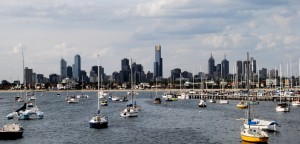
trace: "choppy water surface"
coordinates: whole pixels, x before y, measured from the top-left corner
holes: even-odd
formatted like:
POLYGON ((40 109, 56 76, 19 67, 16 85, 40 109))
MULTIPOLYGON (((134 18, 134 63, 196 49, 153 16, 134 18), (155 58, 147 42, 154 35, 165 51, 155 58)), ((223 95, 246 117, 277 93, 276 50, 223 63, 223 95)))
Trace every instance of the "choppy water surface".
MULTIPOLYGON (((69 104, 65 101, 66 93, 63 92, 59 98, 54 92, 44 92, 42 97, 41 93, 36 93, 38 105, 45 114, 44 119, 39 120, 17 121, 23 125, 25 131, 22 139, 16 140, 0 141, 0 143, 44 144, 65 143, 156 143, 206 143, 204 144, 215 143, 236 144, 241 143, 240 133, 241 121, 235 120, 245 116, 245 110, 241 110, 236 108, 237 101, 231 101, 227 105, 217 103, 213 104, 207 102, 207 108, 198 108, 198 100, 182 100, 171 102, 164 102, 160 105, 155 105, 151 103, 153 98, 150 92, 140 92, 135 99, 142 109, 137 118, 122 118, 119 113, 125 108, 126 102, 109 102, 109 106, 100 108, 102 112, 109 117, 109 127, 106 129, 90 129, 88 122, 97 109, 96 92, 86 92, 91 97, 87 99, 80 99, 79 104, 69 104)), ((275 120, 281 124, 280 132, 273 133, 269 133, 269 144, 296 144, 300 143, 300 107, 293 107, 290 113, 280 113, 275 111, 275 102, 261 102, 255 108, 255 115, 271 120, 275 120)), ((0 114, 0 125, 10 122, 5 118, 7 114, 22 106, 22 103, 14 103, 14 97, 18 93, 0 93, 0 101, 1 105, 0 114)), ((114 92, 113 95, 124 95, 126 92, 114 92)), ((73 94, 81 94, 78 92, 68 93, 73 94)))

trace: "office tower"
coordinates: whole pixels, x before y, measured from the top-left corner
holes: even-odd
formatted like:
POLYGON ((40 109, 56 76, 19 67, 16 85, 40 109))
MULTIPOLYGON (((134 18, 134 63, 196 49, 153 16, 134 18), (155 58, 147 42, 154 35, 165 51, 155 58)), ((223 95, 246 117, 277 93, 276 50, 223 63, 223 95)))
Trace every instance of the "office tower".
POLYGON ((155 48, 155 56, 154 69, 154 73, 153 71, 154 75, 154 79, 158 77, 161 77, 162 79, 163 75, 163 59, 161 57, 161 47, 160 45, 156 45, 155 48))
POLYGON ((25 67, 24 72, 24 82, 23 83, 27 85, 28 84, 33 84, 32 81, 33 70, 28 68, 29 67, 25 67))
POLYGON ((243 65, 242 61, 237 61, 236 64, 236 72, 233 73, 236 73, 240 78, 243 72, 243 65))
POLYGON ((131 81, 130 80, 130 74, 131 70, 130 69, 129 60, 126 58, 125 58, 121 60, 121 65, 120 78, 120 82, 122 83, 131 81))
POLYGON ((67 66, 67 76, 68 78, 72 78, 73 76, 73 71, 71 66, 67 66))
POLYGON ((224 59, 221 64, 222 78, 226 79, 228 77, 229 73, 229 62, 226 58, 226 54, 224 58, 224 59))
POLYGON ((61 79, 63 79, 67 77, 67 62, 62 58, 60 62, 60 69, 61 79))
POLYGON ((211 77, 215 71, 215 61, 211 53, 211 56, 208 61, 208 73, 211 77))
POLYGON ((256 61, 252 56, 250 59, 250 66, 251 64, 250 71, 252 71, 254 73, 256 73, 256 61))
POLYGON ((56 74, 50 74, 49 77, 49 82, 53 84, 57 84, 59 81, 59 76, 56 74))
POLYGON ((73 67, 73 71, 72 69, 73 73, 73 78, 78 81, 80 81, 81 77, 80 79, 81 75, 80 73, 81 71, 81 59, 80 55, 76 54, 78 55, 75 55, 73 67))
POLYGON ((259 72, 259 77, 264 80, 267 78, 267 69, 266 68, 262 68, 259 72))
POLYGON ((180 78, 181 70, 180 68, 176 68, 172 70, 171 71, 171 77, 174 81, 175 80, 180 78))

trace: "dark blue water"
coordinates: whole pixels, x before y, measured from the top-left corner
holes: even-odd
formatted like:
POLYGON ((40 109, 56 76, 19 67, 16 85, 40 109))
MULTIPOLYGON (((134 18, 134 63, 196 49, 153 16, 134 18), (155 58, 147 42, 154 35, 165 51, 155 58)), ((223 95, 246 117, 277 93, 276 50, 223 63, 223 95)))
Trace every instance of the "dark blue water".
MULTIPOLYGON (((187 143, 224 144, 236 144, 241 143, 240 132, 241 121, 236 121, 236 119, 241 118, 245 116, 245 110, 241 110, 236 108, 237 101, 231 101, 227 105, 215 103, 215 104, 208 103, 207 108, 198 108, 198 100, 181 100, 173 102, 163 103, 159 105, 152 104, 151 92, 140 92, 136 99, 137 103, 142 107, 138 117, 134 118, 124 118, 120 116, 120 112, 125 108, 126 103, 122 102, 109 102, 109 106, 100 108, 102 112, 109 117, 109 127, 106 129, 90 129, 88 122, 97 109, 96 92, 86 92, 91 97, 87 99, 80 99, 79 104, 69 104, 65 101, 66 93, 61 93, 61 97, 57 97, 55 92, 44 92, 42 97, 40 93, 36 93, 38 105, 45 114, 44 119, 39 120, 17 121, 23 125, 25 131, 22 139, 16 140, 0 141, 0 143, 28 144, 81 143, 139 143, 143 144, 148 143, 187 143)), ((260 102, 255 109, 255 115, 271 120, 275 120, 281 124, 280 132, 273 133, 269 133, 269 144, 298 144, 300 140, 300 107, 293 107, 290 113, 280 113, 275 111, 275 102, 260 102)), ((6 120, 6 115, 16 109, 22 106, 22 103, 14 103, 14 96, 18 93, 0 93, 0 102, 1 106, 0 113, 0 126, 12 121, 6 120)), ((113 94, 120 95, 125 94, 125 92, 116 92, 113 94)), ((80 94, 81 92, 74 92, 70 94, 80 94)))

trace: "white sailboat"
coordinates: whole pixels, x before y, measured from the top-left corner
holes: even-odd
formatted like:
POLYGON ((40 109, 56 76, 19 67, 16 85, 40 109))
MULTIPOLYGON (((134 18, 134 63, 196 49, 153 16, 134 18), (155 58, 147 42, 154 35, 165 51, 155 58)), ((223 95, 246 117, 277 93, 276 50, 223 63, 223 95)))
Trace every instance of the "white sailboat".
POLYGON ((92 118, 89 122, 90 126, 90 128, 95 128, 99 129, 100 128, 107 128, 108 126, 108 118, 102 114, 101 114, 100 110, 99 95, 99 83, 100 85, 99 80, 100 82, 99 77, 100 74, 99 69, 99 54, 98 56, 98 85, 97 100, 97 106, 98 106, 97 110, 97 114, 94 116, 92 118))
POLYGON ((88 95, 83 93, 83 75, 82 78, 82 82, 81 86, 82 84, 81 91, 81 95, 77 95, 77 98, 89 98, 89 96, 88 95))
POLYGON ((139 110, 134 107, 133 94, 134 96, 133 87, 133 80, 132 65, 132 59, 131 62, 131 93, 130 91, 131 99, 131 104, 126 105, 128 106, 119 114, 123 117, 137 117, 138 115, 139 110))
MULTIPOLYGON (((279 112, 289 112, 290 111, 290 107, 288 103, 285 103, 281 101, 281 94, 282 96, 281 92, 279 95, 280 99, 280 104, 279 102, 276 106, 276 111, 279 112)), ((281 91, 281 86, 282 88, 281 81, 281 76, 282 78, 281 71, 281 64, 280 66, 280 93, 281 91)))

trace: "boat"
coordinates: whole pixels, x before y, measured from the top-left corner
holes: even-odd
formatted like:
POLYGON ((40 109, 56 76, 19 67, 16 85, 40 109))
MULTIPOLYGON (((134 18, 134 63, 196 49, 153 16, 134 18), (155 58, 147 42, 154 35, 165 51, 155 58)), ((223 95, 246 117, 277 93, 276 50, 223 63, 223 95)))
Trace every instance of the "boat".
MULTIPOLYGON (((258 128, 254 127, 252 127, 253 123, 254 125, 255 123, 251 121, 250 114, 251 114, 250 110, 250 106, 248 106, 247 113, 248 111, 247 117, 247 121, 246 119, 247 125, 245 128, 244 124, 241 128, 241 132, 240 134, 242 141, 250 142, 255 143, 267 143, 269 138, 268 134, 262 130, 258 128)), ((247 66, 247 73, 249 73, 249 64, 247 66)), ((249 55, 247 52, 247 61, 249 61, 249 55)), ((247 82, 247 86, 248 90, 249 91, 249 82, 247 82)), ((249 74, 248 74, 247 78, 249 79, 249 74)), ((248 94, 248 98, 249 96, 249 92, 248 92, 247 96, 248 94)))
POLYGON ((251 105, 259 105, 259 101, 258 101, 253 100, 248 103, 251 105))
POLYGON ((7 124, 0 128, 0 139, 3 140, 13 140, 22 138, 23 136, 24 129, 23 128, 20 124, 13 123, 11 124, 7 124))
POLYGON ((236 106, 238 107, 236 108, 244 109, 248 107, 247 103, 243 101, 240 101, 236 106))
POLYGON ((103 99, 102 101, 101 99, 100 105, 103 106, 108 106, 108 104, 107 100, 103 99))
POLYGON ((82 82, 81 86, 82 84, 81 91, 81 95, 77 95, 77 98, 89 98, 89 96, 83 93, 83 75, 82 77, 82 82))
POLYGON ((156 81, 155 94, 156 94, 154 99, 153 102, 155 104, 161 104, 161 98, 158 97, 157 90, 157 78, 156 81))
POLYGON ((267 143, 269 138, 268 134, 260 129, 254 128, 242 128, 241 133, 241 137, 242 141, 244 141, 254 143, 267 143))
POLYGON ((276 111, 279 112, 289 112, 290 111, 290 107, 288 103, 278 103, 276 107, 276 111))
POLYGON ((74 96, 67 96, 67 98, 65 99, 68 103, 72 104, 73 103, 79 103, 79 99, 74 96))
POLYGON ((124 97, 119 100, 122 102, 127 102, 128 101, 127 96, 126 94, 124 97))
POLYGON ((293 100, 292 102, 292 106, 300 106, 300 99, 298 97, 298 100, 293 100))
MULTIPOLYGON (((290 111, 290 107, 289 104, 281 101, 281 94, 282 96, 281 92, 279 95, 280 99, 280 101, 276 106, 276 108, 275 108, 277 112, 289 112, 290 111)), ((281 90, 281 76, 280 78, 280 92, 281 90)), ((280 66, 280 77, 281 75, 281 64, 280 66)))
MULTIPOLYGON (((133 97, 134 93, 133 88, 133 76, 132 67, 131 70, 131 90, 129 94, 131 95, 131 103, 126 105, 128 106, 120 113, 121 117, 137 117, 138 115, 138 114, 140 107, 137 107, 136 103, 134 104, 133 104, 134 102, 133 97)), ((131 67, 132 65, 132 59, 131 61, 131 67)))
POLYGON ((120 101, 120 98, 117 96, 112 96, 111 100, 114 101, 120 101))
POLYGON ((212 103, 216 103, 216 100, 214 99, 210 99, 209 102, 212 103))
POLYGON ((206 107, 206 102, 202 99, 200 99, 198 106, 201 107, 206 107))
POLYGON ((229 101, 227 100, 220 100, 219 103, 222 104, 229 104, 229 101))
MULTIPOLYGON (((279 125, 276 121, 270 120, 254 119, 250 119, 251 127, 259 129, 266 131, 278 131, 277 126, 279 126, 279 125)), ((248 121, 245 121, 244 123, 244 127, 249 127, 248 121)))
MULTIPOLYGON (((100 74, 99 70, 100 72, 99 68, 98 69, 98 84, 97 103, 98 108, 97 109, 97 114, 91 118, 91 120, 89 122, 90 128, 94 128, 98 129, 103 128, 107 128, 108 126, 108 118, 102 114, 101 115, 100 109, 99 96, 100 98, 99 93, 99 72, 100 74)), ((99 67, 99 54, 98 56, 98 67, 99 67)))

